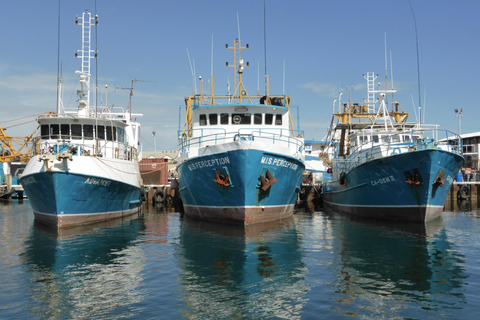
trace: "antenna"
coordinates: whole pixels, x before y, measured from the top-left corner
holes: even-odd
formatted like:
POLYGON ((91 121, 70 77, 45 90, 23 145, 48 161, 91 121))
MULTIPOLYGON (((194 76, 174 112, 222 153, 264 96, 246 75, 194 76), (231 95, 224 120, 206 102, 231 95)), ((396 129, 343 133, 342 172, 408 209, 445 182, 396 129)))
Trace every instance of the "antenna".
POLYGON ((211 53, 211 73, 213 76, 213 51, 214 47, 213 42, 213 35, 212 33, 212 38, 211 53))
MULTIPOLYGON (((186 49, 188 58, 191 71, 192 77, 192 94, 194 97, 195 93, 195 74, 194 67, 192 67, 192 64, 189 53, 188 48, 186 49)), ((213 66, 212 67, 213 69, 213 66)))
POLYGON ((282 62, 284 62, 283 65, 283 95, 285 95, 285 60, 282 62))
MULTIPOLYGON (((390 57, 391 73, 391 88, 392 90, 394 89, 394 85, 393 70, 393 64, 392 53, 390 50, 390 57)), ((394 94, 392 91, 392 103, 394 102, 394 94)))
POLYGON ((213 106, 214 102, 214 98, 213 81, 213 47, 214 49, 213 40, 213 33, 212 36, 212 46, 211 51, 212 49, 211 58, 211 74, 210 78, 211 92, 211 103, 213 106))
POLYGON ((61 13, 60 6, 61 2, 58 0, 58 22, 57 49, 57 114, 60 113, 60 107, 61 101, 60 103, 61 97, 61 84, 62 80, 60 74, 60 24, 60 11, 61 13))
POLYGON ((264 0, 264 55, 265 73, 265 93, 269 92, 268 91, 268 87, 267 68, 267 47, 266 42, 267 44, 266 35, 266 0, 264 0))
POLYGON ((239 19, 239 15, 237 11, 237 22, 238 34, 238 38, 241 43, 240 32, 240 28, 239 19))
POLYGON ((426 86, 424 89, 424 103, 423 114, 423 118, 425 122, 426 116, 425 117, 426 110, 426 86))
POLYGON ((133 88, 134 82, 149 82, 156 83, 156 81, 142 80, 133 79, 132 81, 131 79, 131 86, 130 88, 122 87, 116 87, 119 89, 128 90, 130 91, 129 96, 129 109, 130 119, 131 121, 132 109, 132 104, 133 88))
MULTIPOLYGON (((385 33, 385 89, 388 89, 387 81, 388 79, 387 72, 388 74, 387 69, 387 40, 386 31, 385 33)), ((387 99, 387 96, 385 96, 385 99, 387 99)))
POLYGON ((413 95, 411 95, 412 102, 414 111, 415 117, 417 120, 418 121, 417 111, 416 110, 415 103, 413 97, 413 95))
POLYGON ((260 95, 259 90, 259 64, 257 61, 257 93, 258 97, 260 95))
POLYGON ((231 92, 230 84, 229 79, 229 75, 227 78, 227 86, 228 96, 230 96, 231 92))
POLYGON ((421 124, 421 104, 420 79, 420 74, 419 57, 418 38, 417 27, 416 20, 412 5, 411 6, 411 1, 409 0, 409 3, 411 10, 413 16, 415 29, 416 43, 417 63, 418 86, 419 104, 419 124, 421 124))
POLYGON ((353 85, 350 89, 347 87, 346 86, 346 91, 348 91, 349 99, 349 105, 351 105, 351 92, 353 89, 353 85))

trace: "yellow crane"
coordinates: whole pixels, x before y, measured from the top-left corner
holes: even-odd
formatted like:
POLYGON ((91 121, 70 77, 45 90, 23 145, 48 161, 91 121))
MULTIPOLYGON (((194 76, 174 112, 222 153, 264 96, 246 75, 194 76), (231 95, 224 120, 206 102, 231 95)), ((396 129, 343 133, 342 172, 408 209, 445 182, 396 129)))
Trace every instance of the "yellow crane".
MULTIPOLYGON (((0 162, 27 162, 31 156, 32 143, 33 137, 36 132, 38 127, 31 133, 25 136, 9 136, 4 132, 9 128, 27 124, 32 122, 36 120, 28 120, 28 121, 11 125, 7 127, 0 126, 0 162)), ((25 119, 34 117, 36 118, 41 115, 46 115, 57 114, 54 112, 50 111, 15 119, 3 121, 0 121, 0 124, 5 123, 13 123, 25 119)))
POLYGON ((5 133, 5 129, 2 127, 0 127, 0 162, 28 162, 29 158, 31 154, 31 146, 30 142, 36 130, 30 134, 26 136, 22 137, 17 137, 9 136, 5 133))
POLYGON ((36 114, 38 115, 29 116, 17 119, 1 121, 0 124, 9 123, 9 127, 4 127, 0 126, 0 164, 2 167, 0 168, 2 179, 0 179, 0 199, 10 199, 15 192, 20 198, 23 198, 23 189, 21 186, 12 184, 12 178, 11 167, 13 163, 22 163, 26 164, 29 160, 32 154, 31 153, 33 141, 33 137, 36 132, 38 127, 31 133, 25 136, 10 136, 6 134, 6 129, 26 124, 35 121, 31 120, 21 123, 15 123, 21 120, 31 117, 35 117, 41 114, 36 114))

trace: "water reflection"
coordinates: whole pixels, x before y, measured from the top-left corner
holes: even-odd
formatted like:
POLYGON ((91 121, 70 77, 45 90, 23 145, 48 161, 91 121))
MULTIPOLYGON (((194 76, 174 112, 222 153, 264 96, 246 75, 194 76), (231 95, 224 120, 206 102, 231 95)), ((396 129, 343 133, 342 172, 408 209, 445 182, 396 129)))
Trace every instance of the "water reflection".
POLYGON ((370 221, 362 221, 341 217, 338 232, 335 238, 339 252, 338 277, 335 284, 336 301, 342 306, 335 308, 338 312, 349 315, 358 315, 359 310, 374 315, 409 317, 425 311, 436 311, 444 309, 462 309, 467 302, 461 290, 466 277, 462 266, 465 262, 464 257, 456 252, 448 238, 441 218, 426 224, 370 221))
POLYGON ((144 257, 140 249, 134 244, 144 226, 142 221, 134 216, 127 219, 110 221, 105 223, 63 230, 52 229, 36 222, 32 227, 28 238, 25 243, 25 251, 22 255, 24 263, 29 272, 30 280, 30 298, 31 302, 29 313, 40 318, 72 318, 84 318, 97 317, 110 314, 114 310, 121 312, 122 308, 142 300, 144 292, 139 290, 144 257))
POLYGON ((257 317, 299 318, 306 301, 303 297, 310 287, 305 283, 306 268, 302 261, 299 238, 292 218, 278 221, 242 227, 212 223, 189 219, 185 217, 181 229, 181 242, 179 250, 179 262, 182 273, 180 278, 183 300, 186 305, 183 315, 192 318, 244 318, 257 317))

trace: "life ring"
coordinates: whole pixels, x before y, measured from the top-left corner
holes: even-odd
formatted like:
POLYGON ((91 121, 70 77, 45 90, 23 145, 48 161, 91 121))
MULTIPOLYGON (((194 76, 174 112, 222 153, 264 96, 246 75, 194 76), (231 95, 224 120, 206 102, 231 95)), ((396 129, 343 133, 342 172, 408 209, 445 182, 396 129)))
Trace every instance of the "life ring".
POLYGON ((241 116, 239 115, 235 115, 232 119, 234 124, 240 124, 241 120, 241 116))
POLYGON ((158 189, 155 193, 153 197, 153 202, 156 203, 163 203, 165 201, 166 197, 165 193, 162 190, 158 189))
POLYGON ((401 152, 400 148, 394 148, 392 154, 393 155, 398 154, 402 153, 401 152))
POLYGON ((340 175, 340 180, 339 180, 341 185, 343 185, 345 183, 346 179, 345 171, 344 173, 343 171, 340 175))

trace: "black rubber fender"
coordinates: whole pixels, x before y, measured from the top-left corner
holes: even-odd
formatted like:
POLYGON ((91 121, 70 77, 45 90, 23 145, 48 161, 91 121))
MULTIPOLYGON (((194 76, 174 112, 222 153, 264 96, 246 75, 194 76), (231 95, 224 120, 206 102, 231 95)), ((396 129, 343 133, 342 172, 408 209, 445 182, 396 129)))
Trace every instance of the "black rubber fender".
POLYGON ((468 185, 464 185, 460 188, 459 193, 459 198, 463 199, 467 199, 470 198, 470 187, 468 185))
POLYGON ((341 185, 344 185, 346 179, 346 175, 345 172, 342 172, 340 175, 340 181, 339 181, 341 185))
POLYGON ((153 202, 156 203, 162 203, 164 202, 166 198, 166 194, 163 191, 163 190, 158 189, 155 193, 153 197, 153 202))

